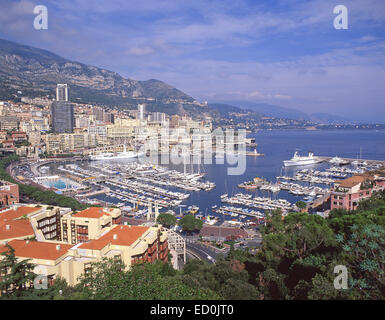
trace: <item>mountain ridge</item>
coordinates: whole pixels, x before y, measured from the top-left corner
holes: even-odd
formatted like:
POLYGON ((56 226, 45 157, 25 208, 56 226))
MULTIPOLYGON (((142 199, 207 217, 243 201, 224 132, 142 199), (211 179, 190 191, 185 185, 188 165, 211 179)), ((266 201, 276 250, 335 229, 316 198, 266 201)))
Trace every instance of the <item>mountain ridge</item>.
POLYGON ((0 39, 0 99, 6 100, 13 99, 19 95, 18 90, 31 97, 47 95, 53 99, 56 83, 67 83, 70 87, 70 101, 77 102, 103 104, 109 106, 119 106, 127 108, 135 108, 138 103, 146 103, 149 111, 159 111, 172 114, 181 110, 186 113, 204 115, 210 111, 190 96, 160 80, 152 79, 140 81, 120 76, 117 72, 111 71, 82 63, 66 59, 50 51, 12 42, 4 39, 0 39))
MULTIPOLYGON (((226 104, 234 105, 242 109, 246 109, 272 117, 277 118, 283 118, 288 119, 299 120, 312 121, 317 123, 338 124, 347 124, 356 123, 356 121, 343 117, 332 114, 324 113, 316 113, 308 114, 302 111, 292 108, 284 107, 267 103, 260 103, 249 101, 228 101, 226 104)), ((220 103, 224 103, 226 102, 217 102, 220 103)))

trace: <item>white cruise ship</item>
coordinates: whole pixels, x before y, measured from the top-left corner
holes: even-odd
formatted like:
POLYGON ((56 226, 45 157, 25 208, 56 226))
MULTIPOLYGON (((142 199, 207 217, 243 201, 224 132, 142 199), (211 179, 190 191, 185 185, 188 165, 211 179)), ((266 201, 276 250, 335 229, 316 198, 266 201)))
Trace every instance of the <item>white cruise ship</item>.
POLYGON ((96 155, 92 155, 90 156, 90 160, 94 161, 103 160, 112 160, 127 159, 131 159, 142 156, 145 153, 139 153, 131 151, 126 151, 126 147, 124 147, 124 151, 119 153, 103 153, 96 155))
POLYGON ((299 156, 297 152, 296 151, 292 159, 283 161, 285 167, 290 166, 298 166, 309 165, 318 163, 322 162, 322 159, 315 157, 313 153, 309 153, 308 156, 299 156))

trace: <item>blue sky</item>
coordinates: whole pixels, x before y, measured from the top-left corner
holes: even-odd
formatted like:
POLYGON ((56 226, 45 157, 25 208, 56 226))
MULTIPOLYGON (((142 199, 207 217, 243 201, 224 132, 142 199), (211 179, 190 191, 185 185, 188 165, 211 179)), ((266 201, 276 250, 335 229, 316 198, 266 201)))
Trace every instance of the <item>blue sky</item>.
POLYGON ((49 50, 70 59, 115 71, 126 77, 141 80, 153 78, 162 80, 178 88, 199 100, 218 101, 244 100, 274 104, 298 109, 308 113, 325 112, 363 120, 385 122, 385 0, 288 0, 272 1, 220 0, 216 1, 118 0, 29 1, 1 0, 0 25, 0 37, 49 50), (41 3, 48 7, 49 29, 37 31, 33 27, 33 7, 41 3), (339 3, 349 8, 349 30, 336 30, 333 26, 333 9, 339 3))

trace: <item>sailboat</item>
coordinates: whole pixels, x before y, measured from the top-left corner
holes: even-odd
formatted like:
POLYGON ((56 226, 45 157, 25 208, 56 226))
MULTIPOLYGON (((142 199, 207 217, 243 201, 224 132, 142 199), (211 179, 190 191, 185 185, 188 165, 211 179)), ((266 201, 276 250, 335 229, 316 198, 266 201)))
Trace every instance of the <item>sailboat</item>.
POLYGON ((353 165, 358 166, 362 165, 366 165, 366 162, 362 162, 362 147, 360 147, 360 157, 358 161, 358 159, 352 162, 353 165))

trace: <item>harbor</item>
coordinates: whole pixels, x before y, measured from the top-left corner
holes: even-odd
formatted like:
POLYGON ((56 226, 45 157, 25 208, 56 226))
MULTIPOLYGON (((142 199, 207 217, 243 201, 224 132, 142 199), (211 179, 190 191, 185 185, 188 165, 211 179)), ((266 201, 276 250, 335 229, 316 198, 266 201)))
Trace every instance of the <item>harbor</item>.
MULTIPOLYGON (((58 180, 66 181, 68 187, 76 185, 83 187, 75 189, 57 188, 57 192, 61 192, 72 196, 81 202, 93 205, 120 207, 125 215, 138 219, 145 218, 150 206, 157 206, 161 213, 171 213, 179 218, 187 214, 193 214, 207 225, 229 225, 244 227, 265 222, 265 218, 270 211, 280 209, 284 214, 300 210, 296 206, 297 201, 303 201, 310 209, 325 200, 334 182, 368 170, 378 169, 384 164, 384 160, 364 160, 360 157, 342 157, 343 149, 340 156, 326 157, 317 155, 326 153, 322 149, 318 152, 314 152, 313 156, 317 159, 316 163, 303 165, 285 166, 283 161, 290 160, 290 151, 281 152, 272 145, 261 143, 260 148, 266 153, 265 157, 247 157, 247 169, 243 175, 229 176, 226 172, 228 165, 219 163, 221 159, 214 155, 212 164, 187 163, 159 165, 134 159, 121 159, 116 161, 75 159, 49 160, 31 164, 31 177, 35 183, 41 184, 46 177, 54 176, 58 180)), ((251 149, 247 152, 253 153, 255 149, 251 149)))

